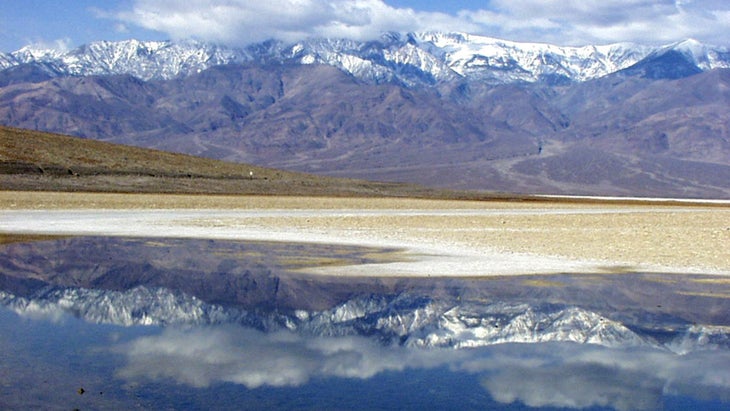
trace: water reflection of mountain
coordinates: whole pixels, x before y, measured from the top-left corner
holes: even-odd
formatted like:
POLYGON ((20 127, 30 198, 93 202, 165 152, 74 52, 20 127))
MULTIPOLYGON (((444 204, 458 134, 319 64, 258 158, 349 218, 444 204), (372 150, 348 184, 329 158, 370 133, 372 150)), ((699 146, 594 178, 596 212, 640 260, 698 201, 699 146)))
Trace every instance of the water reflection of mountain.
POLYGON ((92 322, 122 325, 205 325, 238 324, 264 332, 293 331, 303 335, 326 337, 367 336, 387 344, 396 343, 405 346, 427 348, 441 347, 462 348, 508 343, 573 342, 615 347, 655 347, 683 353, 704 349, 730 349, 730 331, 727 327, 707 325, 689 325, 669 327, 664 324, 647 324, 639 329, 631 329, 621 323, 578 307, 548 304, 537 306, 526 304, 500 303, 477 303, 473 301, 438 299, 405 293, 393 296, 360 296, 324 311, 296 310, 292 312, 238 309, 206 303, 197 298, 183 294, 176 294, 164 289, 150 289, 140 286, 124 292, 92 290, 76 288, 48 289, 28 299, 0 291, 0 302, 20 314, 33 317, 55 318, 65 312, 92 322), (662 332, 643 332, 663 327, 662 332))
POLYGON ((700 350, 682 355, 646 346, 613 348, 568 342, 508 343, 465 349, 407 347, 396 343, 386 344, 366 336, 315 336, 286 330, 264 332, 232 324, 191 327, 135 327, 101 326, 73 319, 61 308, 53 321, 29 321, 0 308, 0 327, 21 338, 0 337, 0 344, 8 357, 2 364, 16 382, 4 381, 0 402, 9 408, 27 408, 29 397, 38 408, 55 408, 62 403, 90 409, 230 409, 232 403, 239 409, 478 409, 532 409, 537 408, 643 410, 678 409, 724 409, 730 401, 730 350, 700 350), (89 392, 80 398, 75 384, 81 384, 89 392))
POLYGON ((0 350, 4 355, 0 404, 7 408, 50 408, 63 404, 92 409, 228 409, 233 400, 239 408, 320 409, 491 409, 578 408, 631 410, 727 408, 730 397, 730 283, 713 277, 648 274, 523 276, 470 279, 343 278, 306 275, 306 268, 326 264, 342 267, 359 263, 385 263, 401 258, 397 251, 335 246, 176 239, 146 239, 85 237, 12 244, 0 247, 0 308, 0 350), (89 393, 80 398, 77 390, 82 384, 89 393))
POLYGON ((342 265, 388 261, 397 258, 393 250, 378 250, 356 247, 170 239, 162 240, 82 237, 4 246, 0 259, 2 269, 0 301, 18 312, 51 315, 61 309, 93 322, 127 325, 142 324, 190 324, 201 325, 238 323, 263 331, 291 330, 314 336, 367 336, 408 346, 464 348, 514 342, 567 341, 617 347, 653 346, 683 352, 714 347, 730 349, 729 325, 730 299, 712 297, 730 294, 728 283, 709 278, 634 274, 575 276, 565 275, 479 279, 361 279, 312 276, 292 271, 323 263, 342 265))

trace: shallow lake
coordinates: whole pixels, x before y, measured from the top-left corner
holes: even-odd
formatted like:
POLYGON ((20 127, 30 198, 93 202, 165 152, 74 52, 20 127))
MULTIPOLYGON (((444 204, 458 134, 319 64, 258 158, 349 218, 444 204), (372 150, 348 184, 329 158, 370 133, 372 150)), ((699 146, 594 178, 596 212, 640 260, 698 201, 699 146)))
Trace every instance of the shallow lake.
POLYGON ((326 265, 346 269, 353 264, 389 263, 404 257, 395 249, 256 242, 114 237, 63 237, 0 245, 0 385, 0 408, 77 409, 605 409, 630 410, 730 409, 730 281, 715 276, 644 273, 521 276, 478 278, 362 278, 310 275, 306 269, 326 265))

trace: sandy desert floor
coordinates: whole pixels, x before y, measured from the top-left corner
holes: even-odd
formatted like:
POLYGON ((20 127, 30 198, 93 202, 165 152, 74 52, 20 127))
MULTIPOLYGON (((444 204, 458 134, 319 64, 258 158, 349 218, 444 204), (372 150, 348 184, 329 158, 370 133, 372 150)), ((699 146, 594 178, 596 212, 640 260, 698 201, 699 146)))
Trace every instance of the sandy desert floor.
POLYGON ((642 271, 730 275, 730 204, 697 204, 671 205, 618 202, 589 203, 544 201, 520 202, 293 197, 254 197, 43 193, 2 191, 0 195, 0 232, 6 240, 17 234, 51 235, 99 235, 207 238, 309 242, 396 248, 402 250, 397 261, 355 266, 324 266, 306 271, 332 275, 421 276, 474 276, 567 273, 616 273, 642 271))

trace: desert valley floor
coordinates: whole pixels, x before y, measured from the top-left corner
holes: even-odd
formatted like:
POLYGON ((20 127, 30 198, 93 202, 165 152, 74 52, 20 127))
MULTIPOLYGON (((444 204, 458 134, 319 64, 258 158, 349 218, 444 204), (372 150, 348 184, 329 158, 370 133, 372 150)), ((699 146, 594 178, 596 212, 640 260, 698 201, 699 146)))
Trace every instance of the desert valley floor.
POLYGON ((346 267, 324 261, 307 267, 307 272, 334 275, 377 276, 469 276, 568 273, 674 272, 730 275, 730 207, 724 203, 663 204, 657 201, 649 203, 618 201, 591 202, 541 201, 520 202, 337 198, 325 197, 197 196, 2 192, 0 196, 0 229, 5 241, 12 241, 13 235, 97 235, 147 237, 174 237, 317 243, 371 246, 398 250, 389 261, 346 267))
POLYGON ((474 201, 392 198, 123 194, 0 191, 0 326, 5 330, 0 337, 0 408, 135 409, 229 409, 234 402, 240 409, 501 409, 726 410, 730 401, 730 310, 730 203, 714 201, 540 198, 474 201))

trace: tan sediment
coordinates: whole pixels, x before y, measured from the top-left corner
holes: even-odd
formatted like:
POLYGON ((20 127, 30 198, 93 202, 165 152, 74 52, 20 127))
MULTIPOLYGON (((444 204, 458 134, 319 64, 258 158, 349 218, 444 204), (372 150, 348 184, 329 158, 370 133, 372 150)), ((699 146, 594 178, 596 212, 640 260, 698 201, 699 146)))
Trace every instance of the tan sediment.
POLYGON ((28 242, 41 241, 56 240, 61 238, 65 238, 64 236, 46 235, 42 235, 14 234, 0 233, 0 245, 10 244, 17 243, 24 243, 28 242))
MULTIPOLYGON (((348 197, 239 195, 143 194, 54 192, 26 191, 0 191, 0 210, 25 209, 239 209, 439 209, 446 206, 456 209, 466 209, 484 206, 484 201, 421 199, 390 197, 348 197)), ((521 207, 540 207, 543 202, 521 202, 521 207)), ((495 201, 493 207, 506 208, 510 207, 511 202, 495 201)))
POLYGON ((730 207, 693 205, 673 206, 631 204, 616 202, 590 204, 548 201, 540 202, 459 201, 368 198, 198 196, 48 193, 22 193, 0 192, 0 210, 57 209, 199 209, 222 210, 309 210, 313 213, 295 213, 272 216, 252 214, 244 217, 213 217, 180 222, 182 226, 268 229, 300 233, 323 233, 333 238, 378 239, 388 244, 425 245, 436 251, 443 244, 445 248, 465 250, 465 255, 476 255, 481 252, 533 256, 538 263, 541 257, 592 261, 606 273, 618 273, 646 267, 667 268, 682 271, 730 273, 730 207))
POLYGON ((393 240, 409 240, 436 245, 440 243, 465 247, 472 250, 487 249, 499 252, 552 256, 570 259, 605 261, 602 273, 621 273, 648 266, 682 267, 699 271, 704 270, 730 272, 730 210, 714 208, 672 208, 611 206, 573 207, 562 205, 558 207, 548 206, 543 209, 517 204, 481 204, 481 208, 494 208, 495 215, 360 215, 329 217, 306 216, 270 217, 217 220, 217 224, 233 227, 253 226, 342 233, 347 236, 357 233, 393 240), (514 211, 527 211, 527 214, 509 214, 514 211), (556 211, 565 212, 560 214, 549 214, 556 211))

